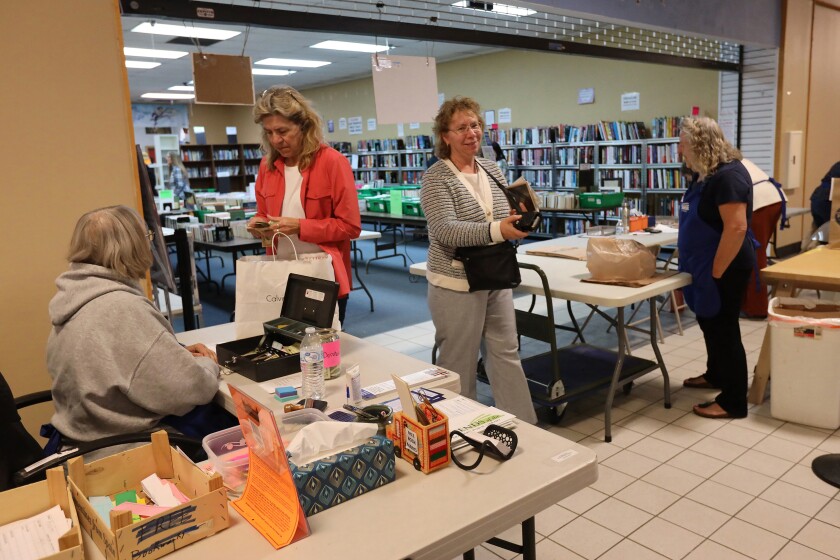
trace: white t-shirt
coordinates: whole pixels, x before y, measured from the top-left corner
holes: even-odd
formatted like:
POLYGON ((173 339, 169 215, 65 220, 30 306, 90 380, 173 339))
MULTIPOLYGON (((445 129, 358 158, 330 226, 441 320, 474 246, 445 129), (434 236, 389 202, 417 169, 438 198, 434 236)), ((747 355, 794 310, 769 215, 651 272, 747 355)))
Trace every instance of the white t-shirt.
MULTIPOLYGON (((284 166, 285 190, 281 213, 281 217, 306 218, 301 200, 302 176, 297 166, 284 166)), ((301 241, 298 235, 290 235, 289 237, 292 241, 298 254, 321 252, 321 248, 316 244, 301 241)), ((294 259, 294 252, 288 242, 284 239, 277 239, 276 244, 276 253, 279 258, 294 259)))

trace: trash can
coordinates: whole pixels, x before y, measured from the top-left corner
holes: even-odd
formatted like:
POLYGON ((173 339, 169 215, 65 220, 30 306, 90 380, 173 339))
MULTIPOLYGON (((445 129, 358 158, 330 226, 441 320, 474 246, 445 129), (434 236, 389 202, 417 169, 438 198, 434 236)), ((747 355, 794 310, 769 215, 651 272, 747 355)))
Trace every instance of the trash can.
POLYGON ((774 418, 821 428, 836 429, 840 427, 840 353, 840 304, 821 300, 788 298, 773 298, 768 305, 768 327, 770 331, 771 413, 774 418))

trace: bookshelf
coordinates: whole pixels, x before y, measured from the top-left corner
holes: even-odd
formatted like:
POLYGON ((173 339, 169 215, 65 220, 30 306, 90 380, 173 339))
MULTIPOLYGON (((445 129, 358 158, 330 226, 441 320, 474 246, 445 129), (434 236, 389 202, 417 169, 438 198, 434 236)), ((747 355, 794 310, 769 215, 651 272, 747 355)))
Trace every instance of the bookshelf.
MULTIPOLYGON (((680 196, 685 192, 685 179, 681 174, 682 162, 678 152, 679 117, 663 117, 652 121, 650 131, 671 136, 646 138, 647 128, 644 123, 630 122, 602 122, 592 125, 575 126, 537 127, 522 129, 499 129, 491 131, 491 139, 499 142, 509 165, 508 182, 522 176, 527 179, 539 194, 547 217, 538 233, 548 237, 580 233, 588 216, 564 211, 556 206, 561 197, 570 195, 579 185, 579 171, 587 165, 593 171, 595 187, 601 187, 608 179, 619 179, 631 209, 659 216, 677 216, 680 196)), ((617 211, 607 212, 608 219, 617 217, 617 211)))
POLYGON ((229 178, 230 190, 235 191, 245 191, 248 184, 255 181, 262 155, 259 144, 220 144, 218 145, 187 145, 181 146, 181 155, 183 163, 187 169, 190 185, 193 190, 219 190, 219 178, 229 178))
POLYGON ((433 154, 433 146, 431 137, 423 135, 394 139, 361 140, 357 142, 357 153, 358 163, 354 171, 356 179, 365 183, 371 183, 380 180, 387 184, 418 184, 426 167, 428 159, 433 154))

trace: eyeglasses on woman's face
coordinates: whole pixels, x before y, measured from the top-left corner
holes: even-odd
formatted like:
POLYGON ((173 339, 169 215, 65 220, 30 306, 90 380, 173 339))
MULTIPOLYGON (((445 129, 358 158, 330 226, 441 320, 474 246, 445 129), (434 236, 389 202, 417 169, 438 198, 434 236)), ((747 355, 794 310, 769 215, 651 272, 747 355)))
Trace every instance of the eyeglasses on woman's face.
POLYGON ((475 133, 481 133, 482 127, 479 122, 474 122, 469 124, 465 124, 455 129, 452 129, 449 131, 455 134, 461 136, 465 135, 468 131, 475 133))

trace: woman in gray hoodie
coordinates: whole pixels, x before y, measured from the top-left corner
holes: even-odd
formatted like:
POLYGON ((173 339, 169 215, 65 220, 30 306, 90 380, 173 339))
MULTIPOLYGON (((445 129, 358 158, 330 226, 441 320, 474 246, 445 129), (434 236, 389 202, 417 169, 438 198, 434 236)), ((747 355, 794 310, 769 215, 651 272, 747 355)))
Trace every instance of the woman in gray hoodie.
POLYGON ((90 441, 105 437, 149 430, 164 422, 193 437, 235 425, 235 419, 211 403, 218 389, 219 368, 215 353, 202 344, 185 347, 178 343, 170 324, 147 297, 141 285, 152 262, 151 237, 137 212, 127 206, 113 206, 88 212, 80 218, 73 233, 69 255, 70 269, 56 278, 57 293, 50 302, 49 311, 53 328, 47 344, 47 366, 53 380, 52 393, 56 411, 51 422, 65 440, 90 441))

